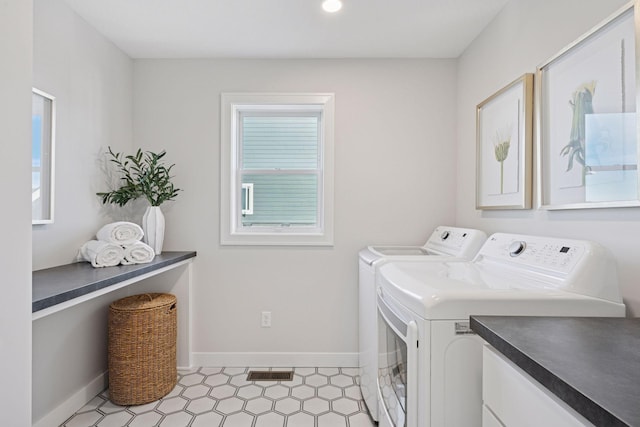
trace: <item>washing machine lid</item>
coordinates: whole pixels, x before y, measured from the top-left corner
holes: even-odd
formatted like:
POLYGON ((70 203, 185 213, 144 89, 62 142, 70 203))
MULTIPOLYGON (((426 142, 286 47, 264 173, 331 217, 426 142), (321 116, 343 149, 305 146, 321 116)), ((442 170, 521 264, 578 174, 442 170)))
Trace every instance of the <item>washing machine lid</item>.
POLYGON ((380 245, 369 246, 360 252, 360 258, 371 265, 374 262, 380 259, 387 259, 417 261, 428 259, 435 257, 443 257, 454 258, 464 260, 469 260, 473 258, 486 240, 486 234, 480 230, 446 226, 440 226, 435 229, 426 243, 422 246, 380 245))
POLYGON ((359 259, 370 265, 384 261, 438 261, 453 260, 468 261, 469 258, 456 257, 448 255, 432 252, 423 247, 409 246, 387 246, 377 247, 372 246, 362 249, 359 253, 359 259))
POLYGON ((382 259, 407 260, 420 260, 429 257, 443 257, 443 254, 435 253, 431 252, 424 247, 416 246, 370 246, 359 251, 359 257, 370 265, 377 261, 382 259))
POLYGON ((496 269, 472 262, 436 262, 424 263, 390 262, 380 268, 378 278, 378 286, 384 298, 391 298, 416 315, 428 320, 441 319, 465 319, 472 315, 519 315, 552 316, 624 316, 625 308, 623 304, 566 291, 559 284, 557 278, 544 277, 516 269, 496 269))
POLYGON ((413 246, 371 246, 367 248, 373 253, 381 257, 410 256, 433 256, 444 255, 444 254, 429 250, 425 247, 413 246))

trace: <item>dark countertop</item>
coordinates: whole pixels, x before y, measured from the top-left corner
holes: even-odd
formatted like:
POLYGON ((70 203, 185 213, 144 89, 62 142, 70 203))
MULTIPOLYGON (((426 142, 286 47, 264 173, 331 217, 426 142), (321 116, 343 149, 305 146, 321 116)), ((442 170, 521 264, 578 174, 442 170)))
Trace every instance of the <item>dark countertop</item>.
POLYGON ((155 257, 150 263, 129 265, 121 265, 113 267, 95 268, 89 262, 79 262, 41 270, 33 271, 32 276, 32 312, 36 312, 107 287, 117 283, 149 273, 196 256, 196 251, 187 251, 183 252, 163 252, 155 257))
POLYGON ((596 426, 640 426, 640 318, 592 318, 471 316, 471 329, 510 360, 596 426))

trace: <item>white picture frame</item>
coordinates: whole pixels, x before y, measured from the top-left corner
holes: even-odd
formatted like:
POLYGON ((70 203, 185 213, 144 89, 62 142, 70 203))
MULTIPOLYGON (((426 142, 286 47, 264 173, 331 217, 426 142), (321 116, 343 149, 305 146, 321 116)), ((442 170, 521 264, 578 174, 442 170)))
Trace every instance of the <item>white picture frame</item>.
POLYGON ((49 224, 54 222, 55 156, 55 128, 56 106, 55 97, 34 87, 32 93, 32 215, 32 225, 49 224))
POLYGON ((631 2, 537 68, 537 127, 539 153, 540 203, 542 209, 574 209, 640 206, 636 117, 636 76, 637 70, 635 44, 634 4, 631 2))
POLYGON ((533 73, 527 73, 509 84, 479 104, 476 110, 476 208, 484 210, 499 209, 530 209, 532 198, 532 142, 533 120, 533 73))

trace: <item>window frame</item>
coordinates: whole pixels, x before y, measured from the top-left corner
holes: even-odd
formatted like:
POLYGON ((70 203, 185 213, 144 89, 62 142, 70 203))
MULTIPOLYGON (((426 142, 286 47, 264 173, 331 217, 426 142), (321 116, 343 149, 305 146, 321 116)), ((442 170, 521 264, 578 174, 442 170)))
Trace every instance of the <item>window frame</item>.
POLYGON ((221 93, 221 133, 220 244, 225 245, 278 245, 329 246, 333 245, 333 214, 334 132, 334 93, 221 93), (321 117, 319 146, 318 209, 317 226, 257 226, 243 227, 239 221, 242 202, 239 135, 240 131, 239 115, 243 111, 262 111, 278 110, 291 112, 314 111, 320 112, 321 117))

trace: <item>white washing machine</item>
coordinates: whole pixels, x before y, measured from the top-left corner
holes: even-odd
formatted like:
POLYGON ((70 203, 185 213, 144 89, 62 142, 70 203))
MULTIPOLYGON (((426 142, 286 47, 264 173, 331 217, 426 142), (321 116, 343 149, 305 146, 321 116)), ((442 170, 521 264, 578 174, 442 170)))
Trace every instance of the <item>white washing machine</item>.
POLYGON ((359 352, 360 386, 363 397, 373 419, 378 420, 377 378, 378 368, 377 320, 375 283, 376 269, 384 263, 393 260, 418 261, 434 261, 453 260, 468 261, 474 257, 486 239, 486 234, 479 230, 445 226, 439 226, 433 232, 424 246, 369 246, 359 252, 359 352))
POLYGON ((480 427, 482 423, 482 340, 469 329, 469 315, 589 316, 624 317, 625 309, 621 299, 615 263, 607 251, 594 242, 498 233, 489 237, 472 262, 390 262, 381 266, 377 278, 377 297, 379 321, 379 363, 378 388, 380 426, 435 427, 480 427))

